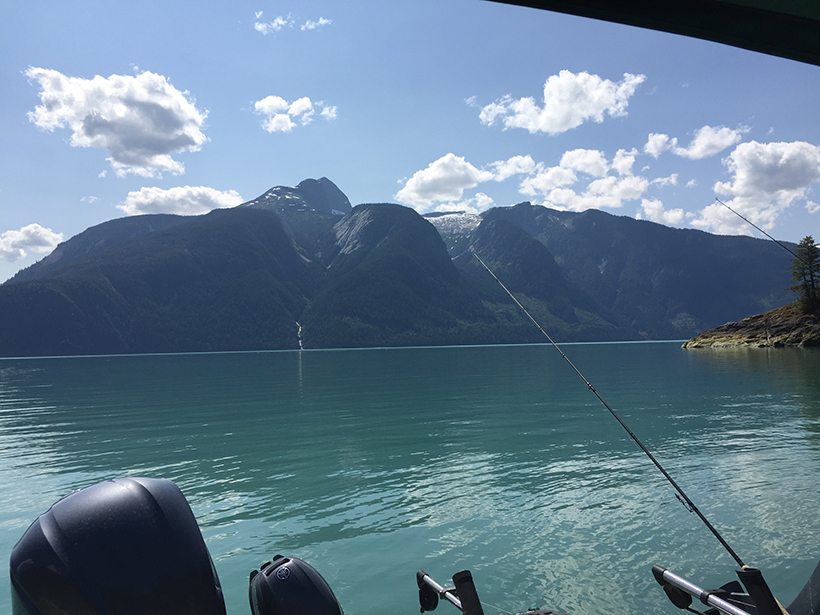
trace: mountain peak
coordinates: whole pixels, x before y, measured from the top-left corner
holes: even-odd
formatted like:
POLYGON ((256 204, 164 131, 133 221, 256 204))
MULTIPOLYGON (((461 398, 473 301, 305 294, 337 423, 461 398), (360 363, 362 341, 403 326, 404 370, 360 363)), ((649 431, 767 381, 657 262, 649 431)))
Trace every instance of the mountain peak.
POLYGON ((257 198, 242 204, 244 206, 280 211, 284 210, 295 211, 310 211, 342 216, 352 209, 349 199, 334 183, 325 177, 318 179, 306 179, 299 183, 296 187, 278 186, 272 188, 257 198))

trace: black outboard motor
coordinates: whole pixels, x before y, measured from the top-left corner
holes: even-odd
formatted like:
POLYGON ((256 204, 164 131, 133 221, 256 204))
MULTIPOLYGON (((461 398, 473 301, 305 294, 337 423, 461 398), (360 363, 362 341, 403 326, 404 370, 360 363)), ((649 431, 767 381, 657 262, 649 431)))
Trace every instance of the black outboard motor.
POLYGON ((225 615, 226 611, 221 587, 214 566, 191 509, 178 487, 170 479, 126 478, 100 483, 75 492, 61 499, 31 525, 13 549, 10 559, 13 615, 225 615))
POLYGON ((250 573, 249 586, 249 600, 253 615, 344 615, 341 607, 327 582, 312 566, 299 559, 276 555, 273 560, 262 565, 259 571, 254 570, 250 573))

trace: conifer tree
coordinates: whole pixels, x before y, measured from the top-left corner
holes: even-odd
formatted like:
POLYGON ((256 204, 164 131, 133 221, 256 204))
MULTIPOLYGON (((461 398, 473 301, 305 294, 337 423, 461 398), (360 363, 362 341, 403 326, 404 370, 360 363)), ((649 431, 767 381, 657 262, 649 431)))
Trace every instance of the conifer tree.
POLYGON ((820 249, 811 235, 807 236, 797 246, 795 256, 792 260, 792 279, 798 283, 788 289, 799 293, 799 300, 802 310, 806 313, 813 313, 820 310, 820 294, 817 287, 820 282, 820 249))

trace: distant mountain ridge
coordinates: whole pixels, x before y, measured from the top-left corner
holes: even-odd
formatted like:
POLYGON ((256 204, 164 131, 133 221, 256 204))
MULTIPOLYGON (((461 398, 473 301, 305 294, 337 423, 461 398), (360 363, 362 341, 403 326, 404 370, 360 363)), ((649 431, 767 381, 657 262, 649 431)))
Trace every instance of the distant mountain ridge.
POLYGON ((278 186, 243 205, 198 216, 147 215, 114 220, 95 226, 59 245, 53 253, 0 286, 0 356, 87 354, 539 342, 544 339, 471 254, 476 250, 556 340, 686 339, 704 329, 788 302, 789 262, 764 241, 669 228, 595 211, 573 214, 524 203, 481 213, 421 216, 413 210, 396 204, 367 204, 351 207, 348 198, 327 178, 305 180, 295 187, 278 186))
POLYGON ((153 232, 167 229, 186 221, 186 217, 167 214, 149 214, 116 219, 91 227, 67 241, 61 243, 49 255, 14 275, 10 281, 18 281, 35 277, 44 272, 67 266, 78 260, 103 252, 131 239, 153 232))
MULTIPOLYGON (((675 229, 651 222, 616 216, 597 210, 588 210, 580 213, 560 211, 525 202, 514 206, 494 208, 480 215, 481 222, 475 233, 494 220, 505 219, 545 246, 568 278, 611 313, 620 315, 641 339, 683 339, 720 324, 779 307, 792 300, 791 293, 785 290, 790 284, 790 259, 784 251, 772 242, 741 236, 719 236, 692 229, 675 229)), ((473 228, 475 220, 458 213, 453 221, 442 215, 431 219, 442 235, 455 261, 459 263, 468 247, 458 221, 473 228)))

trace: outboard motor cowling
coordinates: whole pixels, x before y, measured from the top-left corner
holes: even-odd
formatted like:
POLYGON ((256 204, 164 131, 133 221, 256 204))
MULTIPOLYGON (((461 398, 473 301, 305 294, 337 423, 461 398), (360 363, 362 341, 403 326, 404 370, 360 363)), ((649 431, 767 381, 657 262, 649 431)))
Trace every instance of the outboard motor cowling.
POLYGON ((271 562, 264 563, 259 571, 254 570, 250 573, 249 586, 249 600, 253 615, 344 615, 341 607, 327 582, 314 568, 302 560, 276 555, 271 562))
POLYGON ((76 491, 60 500, 34 522, 14 547, 10 557, 13 615, 146 615, 225 615, 226 611, 220 583, 193 513, 180 489, 169 479, 125 478, 101 483, 76 491))

